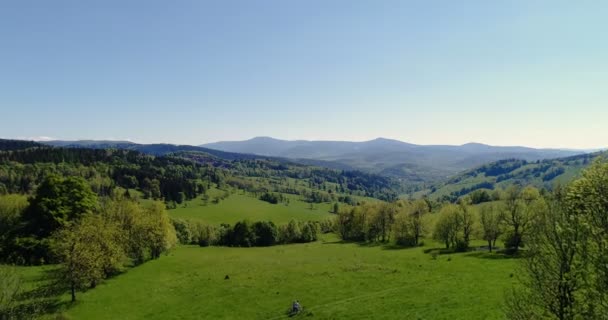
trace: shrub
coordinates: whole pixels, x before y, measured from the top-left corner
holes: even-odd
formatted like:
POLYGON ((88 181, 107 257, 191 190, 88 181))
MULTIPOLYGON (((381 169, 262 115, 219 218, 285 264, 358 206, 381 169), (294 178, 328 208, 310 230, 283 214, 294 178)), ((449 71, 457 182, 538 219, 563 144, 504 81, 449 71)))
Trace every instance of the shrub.
POLYGON ((218 243, 219 236, 219 232, 217 228, 213 226, 204 224, 200 222, 195 223, 191 224, 192 235, 190 243, 199 245, 203 247, 213 245, 218 243))
POLYGON ((255 246, 271 246, 277 243, 278 237, 278 230, 275 224, 269 221, 270 222, 257 222, 253 224, 253 231, 255 235, 255 246))
POLYGON ((279 201, 279 197, 275 194, 266 192, 260 196, 260 200, 265 201, 272 204, 277 204, 279 201))
POLYGON ((176 233, 176 235, 180 244, 189 244, 191 243, 192 233, 190 229, 190 225, 188 222, 181 219, 171 219, 171 221, 175 229, 176 233))

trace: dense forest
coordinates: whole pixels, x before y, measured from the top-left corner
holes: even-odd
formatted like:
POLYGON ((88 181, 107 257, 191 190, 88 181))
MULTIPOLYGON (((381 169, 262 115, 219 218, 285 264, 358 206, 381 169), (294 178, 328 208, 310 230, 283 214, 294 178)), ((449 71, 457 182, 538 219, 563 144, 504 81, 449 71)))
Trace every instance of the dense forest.
POLYGON ((79 176, 85 178, 91 185, 94 191, 101 195, 107 195, 116 187, 141 190, 145 198, 162 199, 167 202, 181 203, 203 193, 212 184, 222 186, 228 184, 233 187, 255 192, 275 191, 301 195, 314 202, 335 201, 338 194, 357 195, 388 200, 396 198, 399 185, 391 179, 356 171, 343 171, 314 167, 268 159, 224 159, 200 152, 188 152, 170 153, 163 156, 155 156, 132 150, 116 149, 67 148, 48 147, 35 143, 4 140, 1 145, 4 151, 0 151, 0 193, 31 193, 47 175, 56 174, 63 176, 79 176), (306 181, 305 185, 296 185, 293 180, 306 181))

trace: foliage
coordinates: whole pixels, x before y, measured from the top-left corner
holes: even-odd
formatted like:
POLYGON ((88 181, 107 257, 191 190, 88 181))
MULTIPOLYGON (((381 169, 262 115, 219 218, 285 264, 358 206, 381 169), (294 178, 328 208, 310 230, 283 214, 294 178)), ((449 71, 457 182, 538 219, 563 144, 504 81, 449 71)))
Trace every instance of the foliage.
POLYGON ((542 209, 546 205, 544 201, 540 196, 539 191, 533 187, 519 188, 521 187, 513 186, 506 190, 504 204, 502 208, 502 212, 503 222, 506 227, 505 234, 505 246, 516 252, 525 244, 525 239, 529 234, 537 212, 542 209))
POLYGON ((217 183, 223 180, 225 175, 221 170, 197 164, 185 159, 169 156, 156 157, 142 154, 137 151, 65 148, 32 148, 23 150, 7 152, 0 151, 0 184, 6 188, 8 193, 31 193, 48 175, 69 176, 76 176, 84 178, 99 195, 109 196, 116 185, 125 188, 139 188, 146 197, 181 203, 184 199, 191 199, 204 192, 204 186, 207 181, 217 183))
POLYGON ((81 290, 103 279, 104 275, 103 261, 104 255, 102 248, 105 241, 113 241, 109 239, 104 239, 99 235, 97 222, 99 221, 95 216, 89 215, 77 222, 63 228, 54 235, 52 250, 57 260, 61 262, 61 268, 57 277, 70 288, 72 302, 76 300, 76 291, 81 290))
POLYGON ((265 201, 272 204, 276 204, 280 202, 282 200, 282 196, 280 193, 279 195, 272 193, 266 192, 260 196, 260 200, 265 201))
POLYGON ((19 227, 14 230, 4 258, 14 262, 30 264, 35 264, 51 260, 48 239, 53 232, 69 225, 84 215, 92 212, 97 204, 97 198, 87 183, 82 178, 74 177, 62 178, 55 176, 49 176, 43 182, 34 195, 29 201, 29 205, 20 218, 19 227))
POLYGON ((452 204, 448 204, 443 207, 439 213, 435 226, 433 234, 433 238, 444 243, 447 249, 453 248, 456 251, 465 251, 468 249, 476 219, 472 209, 467 202, 462 202, 457 205, 452 204))
POLYGON ((10 247, 9 241, 12 240, 11 237, 18 229, 21 219, 22 214, 27 207, 28 202, 26 197, 19 195, 0 195, 0 257, 5 257, 9 253, 4 251, 10 247))
MULTIPOLYGON (((607 277, 606 238, 607 231, 606 216, 608 209, 608 164, 596 161, 580 178, 564 189, 559 189, 544 202, 546 206, 537 206, 535 220, 527 241, 528 253, 522 264, 522 273, 520 277, 521 288, 515 290, 507 299, 507 316, 512 319, 605 319, 608 309, 606 302, 608 295, 607 277)), ((529 198, 529 194, 522 197, 529 198)))
POLYGON ((268 222, 264 221, 258 221, 253 224, 253 232, 255 235, 255 246, 271 246, 276 244, 278 240, 278 230, 276 226, 273 222, 269 221, 268 222))
POLYGON ((505 219, 503 215, 503 212, 498 209, 496 205, 492 204, 481 208, 480 213, 481 234, 481 238, 488 242, 488 248, 491 253, 494 246, 495 248, 497 239, 501 236, 503 232, 503 228, 502 223, 505 219))

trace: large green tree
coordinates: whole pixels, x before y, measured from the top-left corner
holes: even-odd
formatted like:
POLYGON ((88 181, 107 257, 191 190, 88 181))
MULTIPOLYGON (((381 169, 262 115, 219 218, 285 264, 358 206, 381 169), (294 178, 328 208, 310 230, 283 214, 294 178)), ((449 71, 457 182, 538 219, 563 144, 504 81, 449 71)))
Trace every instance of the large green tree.
POLYGON ((93 212, 97 204, 97 196, 83 178, 75 177, 64 178, 57 176, 48 176, 37 189, 35 195, 30 198, 28 207, 23 214, 21 220, 21 226, 11 244, 11 260, 21 263, 32 264, 44 263, 52 258, 49 252, 49 238, 54 231, 69 226, 73 222, 79 220, 82 216, 93 212))
POLYGON ((30 204, 23 216, 26 232, 39 238, 45 238, 49 236, 56 230, 67 225, 72 221, 87 213, 91 213, 97 205, 97 197, 84 178, 76 177, 63 178, 58 176, 48 176, 37 189, 35 194, 30 200, 30 204))
POLYGON ((527 251, 522 263, 521 283, 507 298, 507 316, 511 319, 608 319, 608 164, 597 162, 585 171, 582 177, 563 190, 559 189, 542 205, 534 206, 535 214, 527 236, 527 251))

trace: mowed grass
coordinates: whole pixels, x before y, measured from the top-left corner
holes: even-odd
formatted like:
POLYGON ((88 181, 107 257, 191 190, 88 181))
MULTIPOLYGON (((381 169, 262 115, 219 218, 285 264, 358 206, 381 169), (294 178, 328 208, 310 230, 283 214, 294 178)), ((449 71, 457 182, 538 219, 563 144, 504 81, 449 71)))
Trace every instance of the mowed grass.
POLYGON ((175 209, 169 210, 169 214, 173 217, 178 218, 201 221, 213 224, 217 224, 226 223, 233 224, 244 219, 248 219, 252 221, 272 221, 278 224, 286 223, 293 219, 303 221, 316 221, 326 219, 332 216, 330 212, 331 204, 327 203, 318 204, 314 204, 314 209, 311 210, 309 204, 298 200, 294 197, 290 199, 289 205, 281 204, 271 204, 250 196, 242 194, 232 194, 218 204, 214 204, 210 202, 205 206, 200 198, 187 202, 185 207, 181 206, 175 209))
POLYGON ((509 259, 491 259, 489 254, 470 253, 441 255, 434 259, 421 248, 404 249, 339 242, 335 235, 324 235, 322 240, 314 243, 258 248, 239 248, 182 246, 157 260, 132 269, 79 296, 79 302, 65 312, 72 319, 284 319, 292 301, 297 298, 307 311, 297 317, 318 319, 503 319, 501 306, 505 289, 510 288, 513 282, 512 274, 517 260, 509 259))

